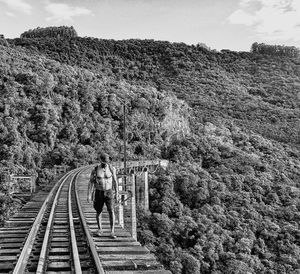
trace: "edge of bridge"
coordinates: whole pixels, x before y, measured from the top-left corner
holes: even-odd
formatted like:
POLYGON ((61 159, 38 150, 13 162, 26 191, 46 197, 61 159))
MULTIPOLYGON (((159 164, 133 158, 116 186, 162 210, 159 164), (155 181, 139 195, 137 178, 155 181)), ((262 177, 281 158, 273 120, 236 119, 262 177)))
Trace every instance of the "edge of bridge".
MULTIPOLYGON (((103 268, 106 273, 114 274, 118 273, 122 274, 126 274, 130 273, 135 274, 172 274, 169 270, 164 269, 163 265, 159 263, 157 259, 146 247, 141 245, 136 239, 136 235, 132 235, 135 229, 129 230, 124 227, 120 221, 116 223, 116 228, 115 233, 118 239, 109 239, 110 229, 108 215, 107 211, 103 211, 102 221, 104 233, 100 236, 96 236, 95 233, 97 229, 96 217, 96 213, 91 204, 87 203, 87 187, 90 176, 91 169, 83 172, 78 176, 77 189, 87 225, 91 235, 103 268)), ((129 162, 127 168, 139 167, 141 163, 142 166, 161 165, 160 159, 155 161, 147 161, 129 162)), ((128 214, 131 214, 136 202, 134 198, 129 203, 129 210, 128 214)), ((133 218, 132 222, 133 226, 137 222, 133 218)), ((125 166, 123 165, 119 165, 119 170, 125 166)), ((131 181, 132 185, 135 185, 135 181, 131 181)), ((118 167, 112 163, 118 170, 118 167)))

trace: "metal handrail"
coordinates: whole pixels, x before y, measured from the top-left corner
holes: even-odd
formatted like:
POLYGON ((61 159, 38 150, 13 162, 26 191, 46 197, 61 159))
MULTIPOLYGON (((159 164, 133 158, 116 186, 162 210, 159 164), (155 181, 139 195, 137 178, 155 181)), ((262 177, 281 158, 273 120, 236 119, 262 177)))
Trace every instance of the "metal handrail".
MULTIPOLYGON (((151 165, 158 165, 163 166, 161 167, 167 166, 169 161, 165 160, 144 160, 140 161, 127 161, 127 165, 126 167, 128 168, 151 165)), ((112 165, 118 169, 123 169, 124 167, 124 163, 115 161, 116 162, 112 162, 112 165)))

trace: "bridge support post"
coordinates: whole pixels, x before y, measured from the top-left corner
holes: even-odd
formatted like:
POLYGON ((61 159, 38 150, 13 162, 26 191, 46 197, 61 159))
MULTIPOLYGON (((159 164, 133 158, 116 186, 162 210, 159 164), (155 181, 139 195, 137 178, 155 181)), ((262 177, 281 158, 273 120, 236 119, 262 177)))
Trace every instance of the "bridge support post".
MULTIPOLYGON (((117 197, 117 201, 119 201, 118 210, 118 222, 121 227, 124 228, 124 195, 122 194, 117 197)), ((123 191, 123 184, 122 186, 123 180, 125 178, 118 178, 118 183, 119 187, 118 189, 119 193, 123 191)))
POLYGON ((149 191, 148 174, 148 170, 146 167, 143 173, 144 190, 144 206, 143 204, 144 208, 144 211, 149 211, 149 191))
POLYGON ((8 191, 10 197, 13 192, 14 192, 13 175, 11 174, 8 176, 9 180, 8 178, 9 182, 9 186, 8 191))
POLYGON ((30 192, 33 193, 36 191, 36 178, 37 177, 33 176, 32 175, 31 180, 30 192))
POLYGON ((137 227, 136 220, 136 203, 135 178, 135 174, 133 171, 130 175, 131 179, 131 196, 132 194, 131 201, 131 234, 134 239, 137 240, 137 230, 136 225, 137 227))
POLYGON ((121 199, 121 203, 118 208, 118 222, 121 227, 124 228, 124 208, 122 204, 124 199, 124 195, 120 195, 122 196, 118 199, 121 199))

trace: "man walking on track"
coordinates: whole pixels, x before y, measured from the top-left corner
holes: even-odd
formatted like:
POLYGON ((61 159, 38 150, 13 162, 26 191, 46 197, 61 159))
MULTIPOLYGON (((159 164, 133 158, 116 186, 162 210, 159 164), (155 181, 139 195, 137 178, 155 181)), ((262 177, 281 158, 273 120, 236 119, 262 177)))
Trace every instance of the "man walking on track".
POLYGON ((116 237, 114 232, 115 228, 114 200, 114 193, 118 198, 118 186, 115 168, 110 165, 109 156, 103 153, 100 157, 101 163, 95 167, 91 173, 90 179, 88 187, 88 196, 87 198, 88 202, 93 201, 93 205, 96 212, 96 218, 98 226, 97 236, 99 236, 103 233, 101 221, 101 214, 105 202, 109 216, 111 232, 110 236, 115 239, 116 237))

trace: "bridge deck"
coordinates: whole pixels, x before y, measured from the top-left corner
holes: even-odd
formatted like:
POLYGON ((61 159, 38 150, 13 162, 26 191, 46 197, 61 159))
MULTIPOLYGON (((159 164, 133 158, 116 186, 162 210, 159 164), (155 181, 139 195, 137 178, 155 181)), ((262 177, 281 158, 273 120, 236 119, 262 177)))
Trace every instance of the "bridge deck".
MULTIPOLYGON (((110 231, 108 216, 107 212, 103 212, 102 221, 104 233, 100 236, 93 236, 94 243, 95 245, 103 267, 106 273, 114 274, 115 273, 133 273, 137 274, 141 273, 156 274, 167 274, 172 273, 164 269, 156 259, 153 254, 150 254, 149 250, 143 246, 133 238, 129 232, 116 223, 115 233, 118 239, 112 239, 109 237, 110 231)), ((87 187, 90 174, 90 170, 78 176, 78 186, 80 199, 86 220, 92 235, 97 231, 97 225, 95 215, 95 211, 92 206, 93 205, 87 203, 87 187)))
MULTIPOLYGON (((162 266, 150 252, 131 236, 130 232, 117 224, 115 233, 118 239, 111 239, 109 236, 110 229, 107 212, 103 212, 103 224, 104 232, 102 236, 93 236, 93 242, 96 248, 96 253, 99 257, 105 273, 112 274, 127 274, 131 273, 136 274, 170 274, 170 271, 164 270, 162 266)), ((38 193, 16 214, 10 218, 0 230, 0 273, 12 273, 22 250, 27 237, 30 230, 42 205, 45 201, 54 183, 49 185, 44 190, 38 193)), ((86 200, 88 182, 91 169, 79 175, 77 181, 79 192, 79 198, 82 205, 85 218, 91 235, 97 230, 95 214, 92 204, 88 204, 86 200)), ((64 262, 69 260, 69 256, 64 256, 60 254, 63 248, 61 244, 62 238, 58 237, 59 241, 55 242, 56 248, 59 254, 48 257, 50 265, 53 269, 62 269, 64 262), (51 262, 52 259, 58 262, 51 262)), ((77 240, 81 246, 85 240, 80 236, 77 240)), ((62 272, 54 271, 45 273, 71 273, 70 271, 62 272)), ((41 227, 45 227, 47 219, 43 219, 41 227)), ((62 213, 58 212, 59 219, 63 217, 62 213)), ((75 224, 78 218, 74 217, 75 224)), ((37 249, 32 252, 37 254, 37 249)), ((62 220, 62 224, 66 221, 62 220)), ((40 241, 38 238, 38 245, 40 241)))

